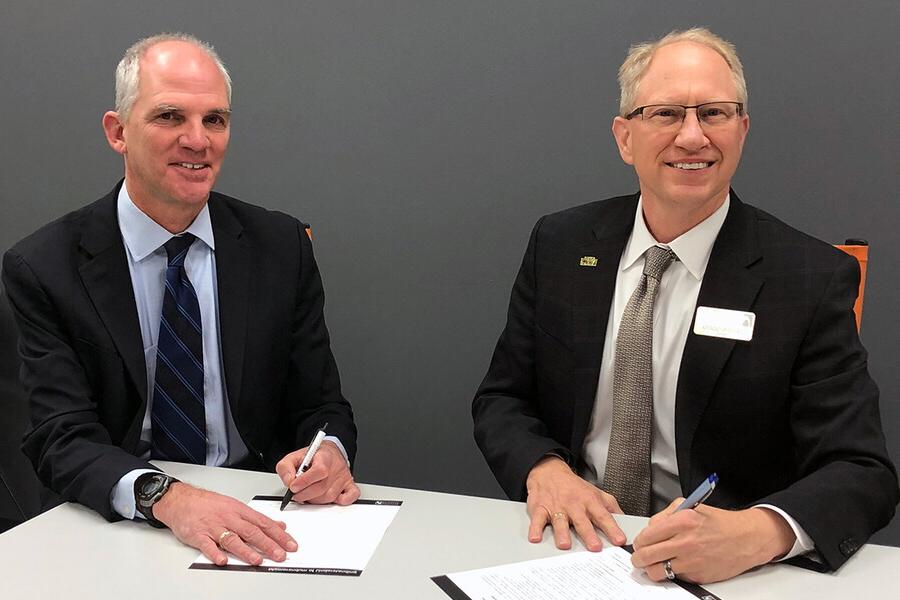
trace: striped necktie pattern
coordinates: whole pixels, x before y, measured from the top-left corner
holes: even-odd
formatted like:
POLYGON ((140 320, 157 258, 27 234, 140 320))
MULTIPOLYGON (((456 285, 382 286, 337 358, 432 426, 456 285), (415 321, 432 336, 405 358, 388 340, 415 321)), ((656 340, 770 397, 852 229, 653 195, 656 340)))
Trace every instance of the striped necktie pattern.
POLYGON ((156 367, 151 414, 152 439, 151 444, 151 458, 198 464, 204 464, 206 456, 206 422, 205 415, 202 336, 202 322, 197 294, 185 271, 184 264, 189 249, 196 238, 189 233, 171 238, 164 246, 168 257, 162 311, 158 338, 156 367))

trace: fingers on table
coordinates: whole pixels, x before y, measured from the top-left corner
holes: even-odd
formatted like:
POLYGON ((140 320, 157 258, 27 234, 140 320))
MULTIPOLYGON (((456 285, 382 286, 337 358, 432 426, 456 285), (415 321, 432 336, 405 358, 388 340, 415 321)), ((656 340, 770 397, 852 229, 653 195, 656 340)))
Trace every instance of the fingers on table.
POLYGON ((528 537, 529 541, 533 543, 538 543, 542 541, 544 528, 549 524, 551 516, 549 509, 542 505, 529 506, 530 518, 528 537))
MULTIPOLYGON (((285 524, 268 518, 252 510, 250 514, 243 514, 229 521, 227 526, 213 541, 217 548, 235 556, 248 564, 259 565, 265 557, 280 563, 286 559, 286 551, 295 551, 298 545, 285 530, 285 524)), ((205 555, 218 564, 225 564, 212 548, 208 554, 206 549, 201 548, 205 555)), ((205 548, 210 547, 204 542, 205 548)))
POLYGON ((227 564, 227 555, 219 546, 217 542, 208 536, 203 536, 196 545, 197 549, 199 549, 204 556, 215 564, 221 566, 227 564))
POLYGON ((245 530, 242 532, 234 531, 232 535, 228 535, 220 536, 218 544, 221 549, 235 556, 246 563, 253 565, 257 565, 261 564, 263 557, 256 551, 251 548, 245 540, 246 535, 248 539, 255 536, 245 530))
POLYGON ((574 514, 571 518, 571 522, 577 534, 581 539, 588 550, 596 552, 602 549, 603 544, 596 532, 594 521, 587 511, 580 514, 574 514))
POLYGON ((589 505, 587 509, 591 522, 604 533, 613 545, 622 546, 626 541, 626 537, 624 533, 609 510, 601 506, 595 505, 589 505))
POLYGON ((552 525, 555 544, 559 549, 570 549, 572 545, 571 532, 572 526, 588 550, 595 551, 602 549, 603 544, 595 529, 595 525, 601 529, 614 543, 618 542, 616 531, 621 538, 621 543, 624 543, 624 536, 613 518, 606 510, 599 506, 577 507, 569 509, 571 513, 564 510, 552 511, 544 505, 537 505, 532 509, 528 535, 528 539, 533 543, 539 543, 543 538, 543 530, 548 525, 552 525))
POLYGON ((571 539, 570 522, 568 514, 562 511, 556 511, 551 514, 550 522, 553 529, 554 537, 557 548, 566 550, 571 548, 571 539))

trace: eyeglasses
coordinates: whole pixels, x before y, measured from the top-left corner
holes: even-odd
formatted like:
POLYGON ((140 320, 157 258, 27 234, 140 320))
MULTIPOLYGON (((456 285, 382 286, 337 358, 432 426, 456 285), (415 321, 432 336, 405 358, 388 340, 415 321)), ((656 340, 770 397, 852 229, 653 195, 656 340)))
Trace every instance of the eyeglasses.
POLYGON ((697 118, 702 126, 714 127, 726 125, 739 116, 743 115, 743 103, 731 101, 722 101, 720 102, 709 102, 690 106, 670 104, 657 104, 642 106, 637 108, 625 116, 626 119, 631 119, 639 115, 644 122, 661 129, 679 126, 684 121, 688 109, 696 109, 697 118))

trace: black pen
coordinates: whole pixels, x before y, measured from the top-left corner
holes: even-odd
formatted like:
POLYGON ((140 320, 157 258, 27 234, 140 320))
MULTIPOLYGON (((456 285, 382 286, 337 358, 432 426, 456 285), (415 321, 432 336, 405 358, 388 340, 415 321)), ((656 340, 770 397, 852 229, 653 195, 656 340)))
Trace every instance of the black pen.
POLYGON ((685 509, 691 509, 695 508, 704 502, 712 493, 715 488, 718 478, 717 474, 713 473, 700 484, 681 504, 675 511, 676 512, 685 509))
MULTIPOLYGON (((328 424, 327 422, 317 432, 309 445, 308 450, 298 469, 296 477, 308 470, 315 455, 320 445, 326 434, 325 430, 328 424)), ((281 502, 280 511, 283 511, 290 501, 293 495, 289 486, 281 502)))

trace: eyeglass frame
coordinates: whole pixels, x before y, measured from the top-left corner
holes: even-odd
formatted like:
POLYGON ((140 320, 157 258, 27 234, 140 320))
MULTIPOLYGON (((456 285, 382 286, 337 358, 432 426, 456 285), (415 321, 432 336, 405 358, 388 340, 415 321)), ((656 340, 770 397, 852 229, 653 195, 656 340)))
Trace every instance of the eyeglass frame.
MULTIPOLYGON (((684 114, 681 120, 682 124, 687 114, 687 110, 692 108, 696 110, 701 107, 713 104, 733 104, 737 106, 737 110, 735 116, 739 117, 744 115, 744 103, 737 101, 711 101, 694 105, 682 105, 674 103, 657 103, 638 107, 623 117, 628 121, 639 115, 643 118, 643 111, 647 108, 668 106, 671 107, 680 107, 684 109, 684 114)), ((698 112, 698 122, 702 126, 703 122, 699 117, 698 112)))

